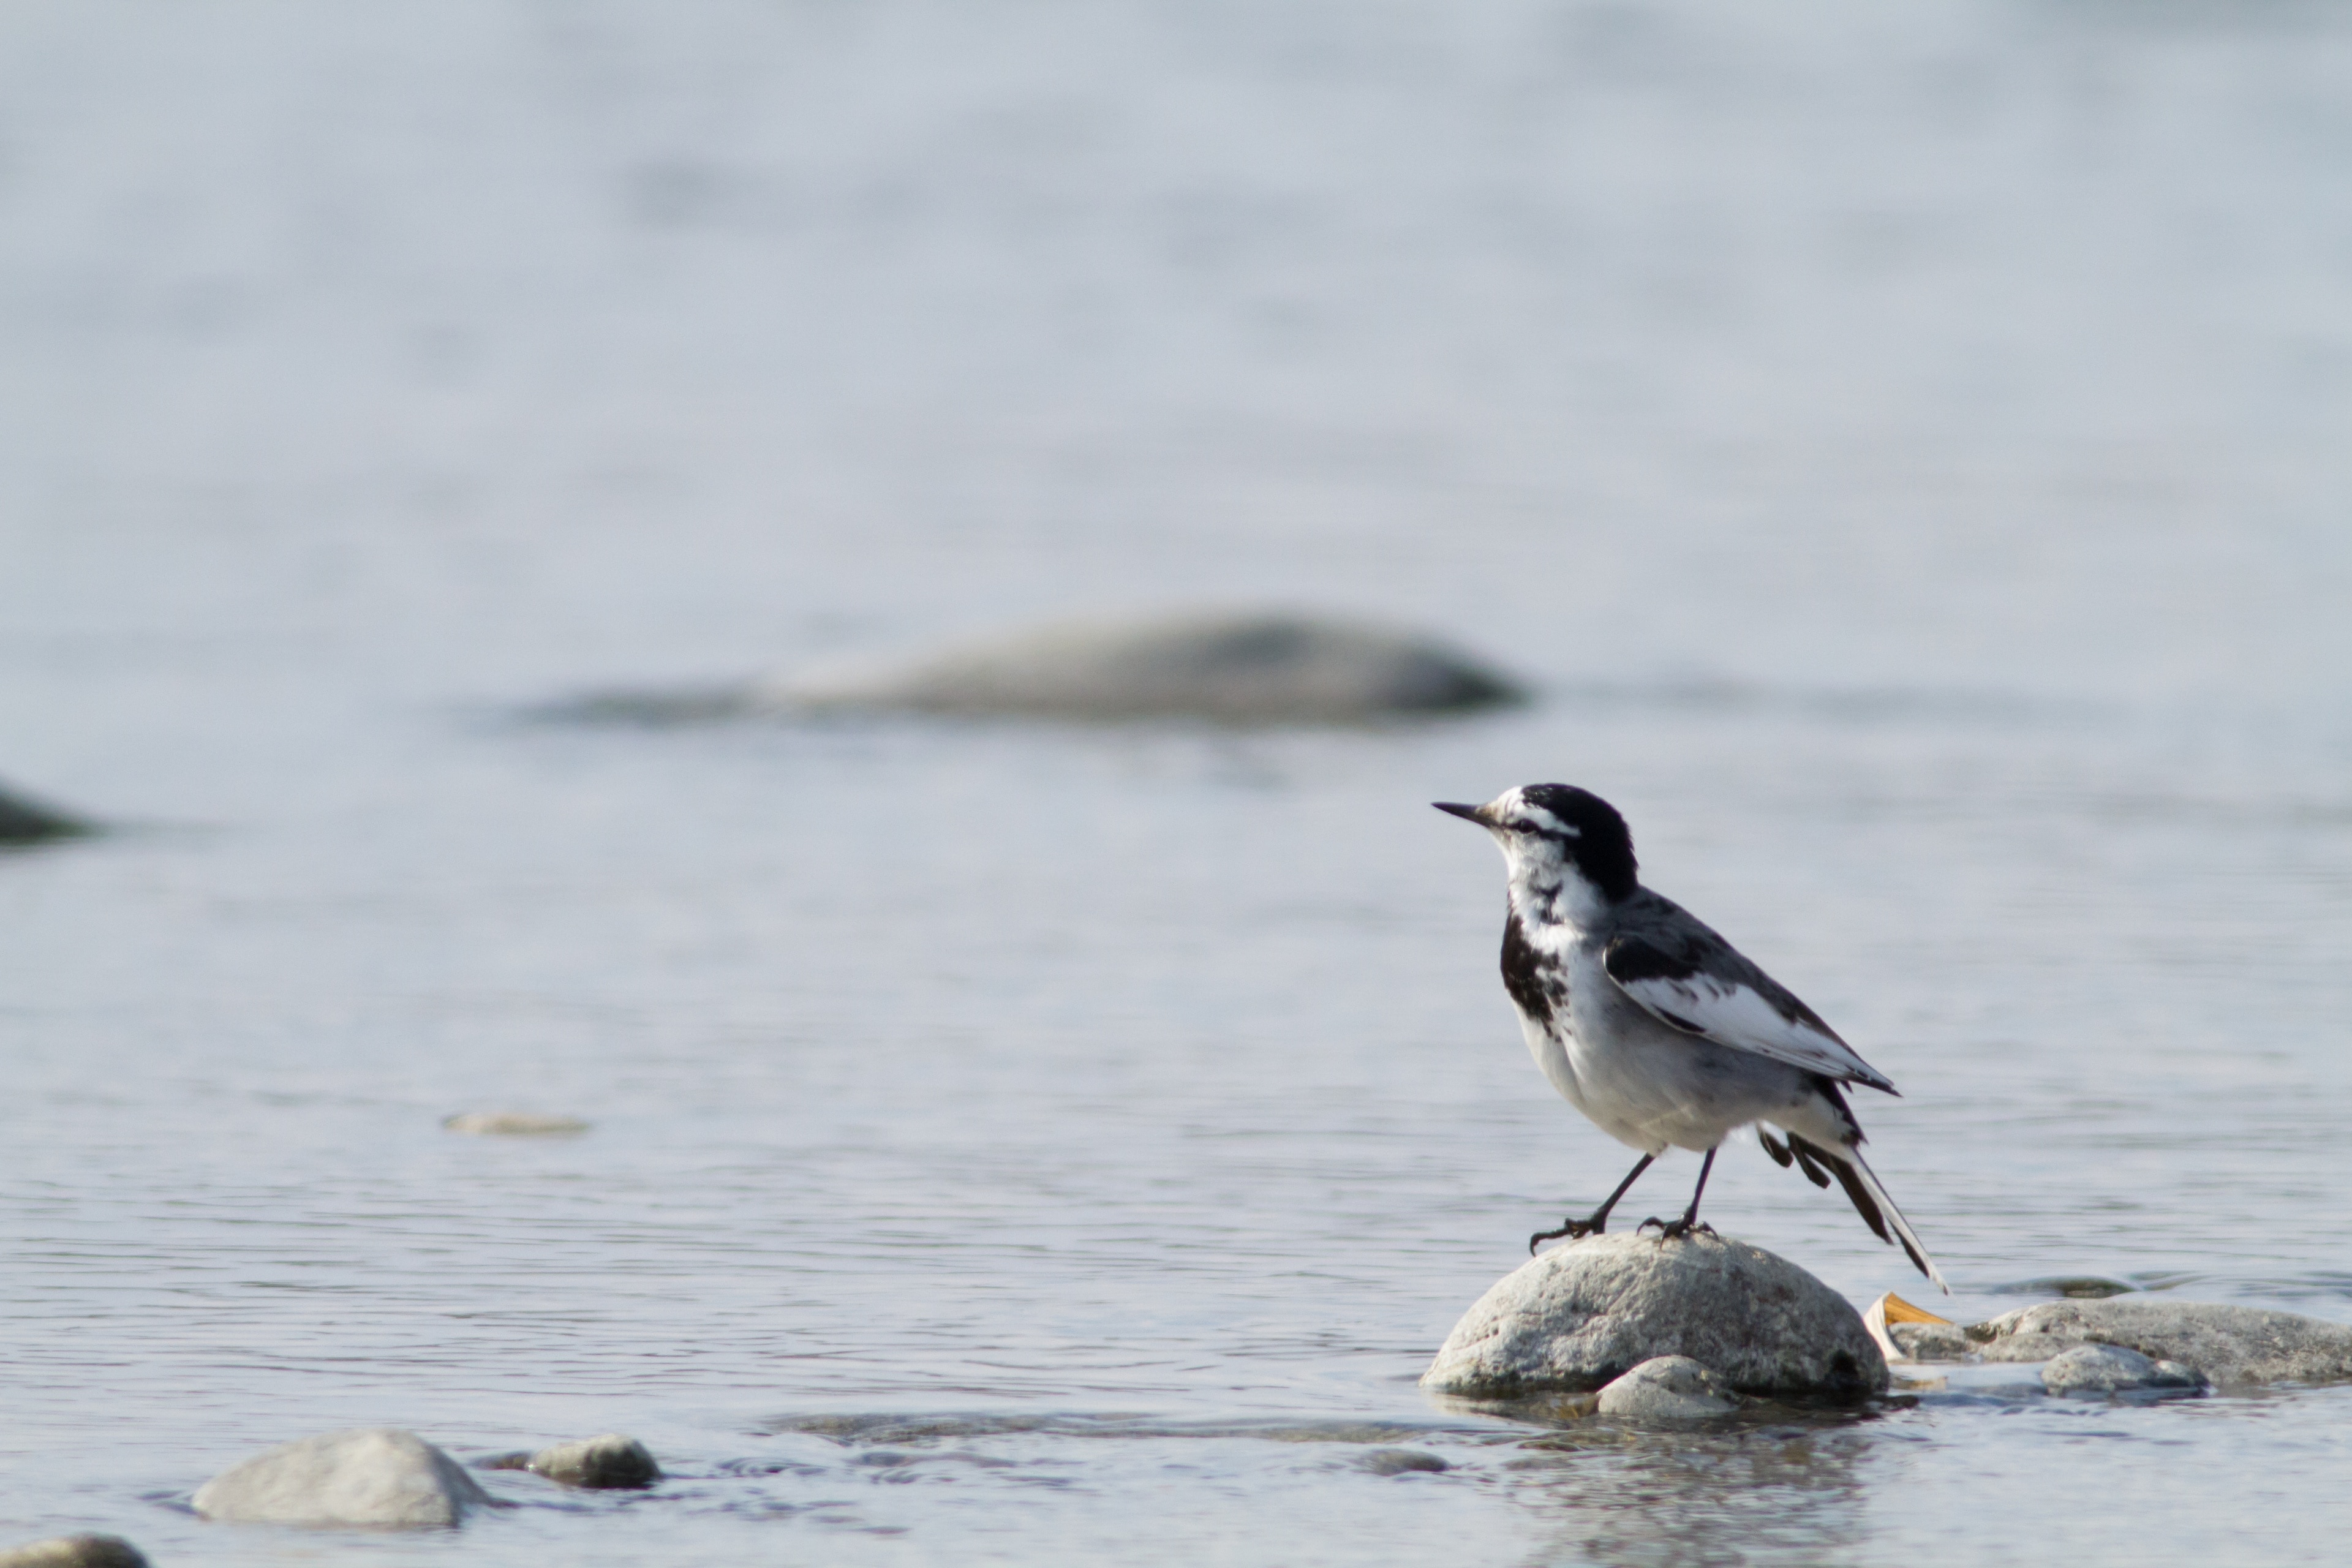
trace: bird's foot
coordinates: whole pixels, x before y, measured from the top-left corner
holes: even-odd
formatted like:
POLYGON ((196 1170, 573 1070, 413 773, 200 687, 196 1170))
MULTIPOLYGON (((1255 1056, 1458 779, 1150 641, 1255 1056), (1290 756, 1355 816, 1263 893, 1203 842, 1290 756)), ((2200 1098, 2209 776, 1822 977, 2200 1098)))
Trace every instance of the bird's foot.
POLYGON ((1662 1220, 1654 1216, 1643 1221, 1637 1230, 1645 1230, 1652 1226, 1658 1226, 1661 1240, 1681 1239, 1694 1233, 1716 1236, 1712 1226, 1696 1220, 1695 1215, 1686 1214, 1672 1221, 1662 1220))
POLYGON ((1584 1220, 1569 1219, 1558 1229, 1536 1233, 1529 1237, 1528 1249, 1532 1256, 1542 1242, 1562 1238, 1581 1239, 1590 1236, 1602 1234, 1605 1230, 1606 1216, 1604 1213, 1584 1220))

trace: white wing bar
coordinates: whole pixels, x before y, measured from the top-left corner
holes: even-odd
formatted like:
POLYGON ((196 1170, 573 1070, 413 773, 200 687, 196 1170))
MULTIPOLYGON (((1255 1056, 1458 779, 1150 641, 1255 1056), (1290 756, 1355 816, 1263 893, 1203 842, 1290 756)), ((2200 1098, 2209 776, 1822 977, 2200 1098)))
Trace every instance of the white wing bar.
POLYGON ((1792 1018, 1754 988, 1744 984, 1696 973, 1683 978, 1652 977, 1615 982, 1627 995, 1669 1026, 1729 1047, 1746 1050, 1807 1070, 1893 1092, 1893 1084, 1834 1036, 1800 1017, 1792 1018))

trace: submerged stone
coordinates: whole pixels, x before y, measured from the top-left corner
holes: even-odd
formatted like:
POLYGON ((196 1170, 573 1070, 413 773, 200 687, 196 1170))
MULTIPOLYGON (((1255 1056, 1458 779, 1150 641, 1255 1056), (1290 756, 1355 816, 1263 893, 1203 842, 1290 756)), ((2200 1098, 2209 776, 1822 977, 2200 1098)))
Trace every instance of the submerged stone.
POLYGON ((1452 1468, 1446 1461, 1434 1455, 1421 1451, 1399 1448, 1377 1448, 1367 1453, 1360 1458, 1363 1468, 1381 1477, 1416 1473, 1443 1473, 1452 1468))
POLYGON ((2139 1288, 2125 1282, 2097 1276, 2055 1276, 2039 1278, 2000 1289, 2009 1292, 2045 1294, 2069 1299, 2097 1300, 2136 1292, 2139 1288))
POLYGON ((517 1112, 479 1112, 453 1115, 445 1119, 442 1124, 447 1131, 472 1135, 497 1136, 560 1136, 582 1133, 589 1130, 588 1122, 573 1117, 517 1112))
POLYGON ((1987 1362, 2023 1363, 2050 1360, 2077 1345, 2095 1343, 2129 1350, 2154 1360, 2178 1362, 2220 1384, 2352 1383, 2352 1327, 2281 1311, 2242 1306, 2134 1299, 2050 1301, 2002 1315, 1969 1331, 1979 1353, 1987 1362))
POLYGON ((194 1507, 204 1517, 216 1521, 320 1526, 446 1527, 461 1524, 469 1512, 492 1501, 471 1475, 446 1454, 408 1430, 363 1427, 291 1441, 243 1461, 215 1477, 194 1493, 194 1507))
MULTIPOLYGON (((88 823, 23 795, 0 787, 0 847, 26 845, 85 835, 93 830, 88 823)), ((60 1539, 117 1539, 110 1537, 76 1537, 60 1539)))
POLYGON ((147 1558, 125 1538, 110 1534, 90 1533, 41 1540, 11 1549, 0 1550, 0 1568, 151 1568, 147 1558))
POLYGON ((2196 1370, 2171 1360, 2155 1360, 2122 1346, 2085 1343, 2062 1352, 2046 1363, 2041 1375, 2045 1390, 2054 1394, 2095 1394, 2152 1389, 2157 1390, 2193 1391, 2204 1388, 2204 1380, 2196 1370))
POLYGON ((1710 1369, 1687 1356, 1667 1354, 1643 1362, 1601 1389, 1596 1407, 1599 1415, 1640 1419, 1696 1419, 1732 1414, 1738 1406, 1738 1394, 1710 1369))
POLYGON ((565 1485, 592 1489, 631 1489, 650 1487, 662 1479, 662 1472, 651 1453, 637 1440, 617 1433, 607 1433, 590 1438, 551 1445, 530 1457, 527 1467, 530 1471, 565 1485))
POLYGON ((912 663, 775 683, 762 692, 769 705, 791 708, 878 708, 943 713, 1026 715, 1094 721, 1186 716, 1234 723, 1351 722, 1390 716, 1460 711, 1521 700, 1517 684, 1446 645, 1416 634, 1356 623, 1284 614, 1229 614, 1068 624, 974 643, 912 663))
POLYGON ((1504 1398, 1554 1390, 1597 1390, 1656 1357, 1688 1356, 1742 1394, 1854 1401, 1885 1392, 1887 1364, 1854 1307, 1829 1286, 1786 1260, 1747 1244, 1703 1233, 1671 1241, 1637 1232, 1591 1237, 1544 1253, 1496 1283, 1461 1320, 1420 1382, 1435 1391, 1478 1398, 1504 1398))
POLYGON ((887 711, 980 716, 1022 716, 1076 721, 1192 719, 1234 725, 1360 723, 1391 718, 1454 713, 1523 701, 1527 692, 1517 681, 1443 641, 1409 631, 1350 621, 1286 613, 1213 613, 1056 625, 977 641, 918 658, 803 672, 739 686, 599 693, 546 710, 546 716, 576 721, 663 725, 845 711, 887 711))

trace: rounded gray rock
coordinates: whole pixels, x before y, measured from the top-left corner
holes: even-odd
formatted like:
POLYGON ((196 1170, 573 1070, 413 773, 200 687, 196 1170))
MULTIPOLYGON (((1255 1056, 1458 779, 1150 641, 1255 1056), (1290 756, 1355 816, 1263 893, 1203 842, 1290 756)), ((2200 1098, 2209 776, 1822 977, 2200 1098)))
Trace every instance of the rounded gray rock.
POLYGON ((2352 1383, 2352 1327, 2282 1311, 2232 1305, 2121 1298, 2112 1300, 2049 1301, 2006 1314, 1969 1331, 1984 1361, 2013 1363, 2048 1361, 2076 1345, 2097 1343, 2130 1350, 2155 1360, 2179 1362, 2221 1384, 2352 1383))
POLYGON ((1853 1304, 1794 1264, 1749 1245, 1704 1233, 1672 1241, 1636 1232, 1591 1237, 1538 1256, 1496 1284, 1459 1321, 1421 1381, 1425 1388, 1470 1397, 1501 1398, 1551 1390, 1596 1390, 1657 1356, 1688 1356, 1744 1394, 1858 1400, 1885 1392, 1889 1381, 1885 1361, 1853 1304))
POLYGON ((1392 1447, 1371 1449, 1363 1455, 1360 1461, 1364 1468, 1380 1477, 1421 1473, 1443 1473, 1452 1468, 1448 1463, 1437 1456, 1423 1451, 1392 1447))
POLYGON ((648 1488, 662 1479, 662 1472, 649 1450, 635 1439, 620 1434, 607 1433, 590 1438, 551 1445, 531 1456, 527 1467, 530 1471, 565 1485, 592 1489, 623 1489, 648 1488))
POLYGON ((909 664, 854 669, 769 683, 756 690, 751 705, 766 710, 882 709, 954 714, 1024 715, 1086 721, 1190 717, 1230 723, 1360 722, 1391 716, 1460 711, 1523 700, 1517 683, 1441 642, 1399 630, 1294 615, 1264 613, 1187 616, 1139 621, 1068 624, 980 642, 909 664))
POLYGON ((42 1540, 11 1549, 0 1550, 0 1568, 151 1568, 148 1560, 131 1542, 117 1535, 91 1533, 42 1540))
POLYGON ((226 1521, 325 1526, 435 1527, 458 1525, 474 1510, 492 1500, 467 1471, 438 1448, 407 1430, 362 1427, 292 1441, 247 1459, 216 1476, 195 1493, 193 1505, 203 1517, 226 1521))
POLYGON ((2047 1362, 2041 1375, 2045 1389, 2053 1394, 2098 1394, 2140 1390, 2199 1390, 2205 1382, 2194 1369, 2170 1360, 2158 1361, 2126 1348, 2104 1344, 2084 1344, 2067 1350, 2047 1362))
POLYGON ((1667 1354, 1643 1362, 1601 1389, 1596 1408, 1599 1415, 1640 1419, 1685 1420, 1729 1415, 1738 1407, 1738 1394, 1711 1370, 1687 1356, 1667 1354))

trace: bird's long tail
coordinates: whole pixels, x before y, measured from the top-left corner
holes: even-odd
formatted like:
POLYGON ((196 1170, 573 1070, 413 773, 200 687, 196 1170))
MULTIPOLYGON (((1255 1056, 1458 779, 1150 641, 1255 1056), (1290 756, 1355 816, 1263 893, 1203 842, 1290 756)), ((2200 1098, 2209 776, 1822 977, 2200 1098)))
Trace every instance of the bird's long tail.
POLYGON ((1826 1187, 1833 1175, 1866 1224, 1880 1238, 1899 1245, 1916 1268, 1948 1296, 1950 1289, 1917 1236, 1855 1147, 1850 1145, 1838 1153, 1789 1132, 1785 1146, 1764 1129, 1758 1129, 1767 1153, 1785 1167, 1793 1160, 1817 1186, 1826 1187))

